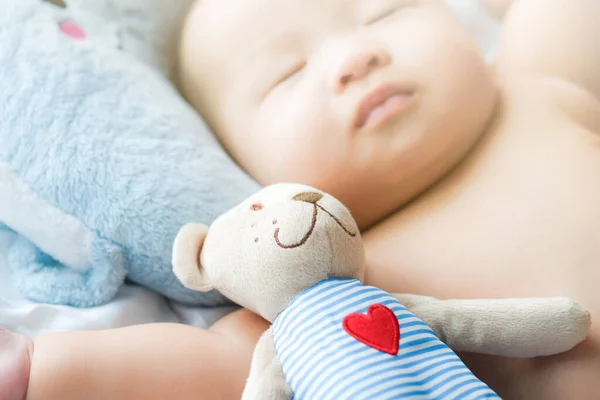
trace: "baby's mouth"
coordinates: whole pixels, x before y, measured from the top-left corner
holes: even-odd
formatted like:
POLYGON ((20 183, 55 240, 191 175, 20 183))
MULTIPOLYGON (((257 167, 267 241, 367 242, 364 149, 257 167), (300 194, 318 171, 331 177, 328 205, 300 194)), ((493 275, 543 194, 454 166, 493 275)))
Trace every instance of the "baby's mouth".
POLYGON ((413 97, 414 91, 408 88, 395 85, 381 85, 362 99, 356 112, 355 121, 356 128, 361 129, 372 129, 385 123, 407 109, 410 104, 413 97))

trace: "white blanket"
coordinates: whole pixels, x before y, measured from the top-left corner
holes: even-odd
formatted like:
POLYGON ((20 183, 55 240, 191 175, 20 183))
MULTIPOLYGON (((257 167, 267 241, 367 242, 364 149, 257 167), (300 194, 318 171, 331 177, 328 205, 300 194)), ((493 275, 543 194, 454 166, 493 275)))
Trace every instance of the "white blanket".
MULTIPOLYGON (((140 287, 128 285, 124 286, 114 301, 101 307, 86 309, 32 303, 22 298, 10 284, 9 270, 3 255, 10 240, 9 235, 0 234, 0 326, 34 337, 40 333, 54 331, 106 329, 153 322, 178 322, 203 327, 207 327, 234 308, 228 307, 212 309, 191 308, 173 304, 159 296, 140 287)), ((477 0, 447 0, 474 36, 489 61, 494 59, 499 34, 499 24, 484 13, 477 0)))
POLYGON ((156 322, 172 322, 183 323, 202 327, 206 327, 235 308, 227 307, 212 309, 195 308, 172 304, 161 297, 140 287, 131 285, 125 285, 120 292, 115 300, 103 306, 89 309, 80 309, 71 307, 50 305, 34 303, 24 299, 10 283, 10 272, 3 255, 11 239, 10 235, 0 233, 0 326, 34 337, 41 333, 48 332, 72 330, 89 330, 114 328, 137 324, 156 322))

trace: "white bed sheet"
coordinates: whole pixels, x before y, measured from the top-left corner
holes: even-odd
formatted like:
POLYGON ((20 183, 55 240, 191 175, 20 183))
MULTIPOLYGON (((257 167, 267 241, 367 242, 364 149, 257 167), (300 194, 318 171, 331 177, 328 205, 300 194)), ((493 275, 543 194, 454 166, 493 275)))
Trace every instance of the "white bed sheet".
MULTIPOLYGON (((81 309, 63 306, 48 305, 33 303, 24 299, 10 283, 9 270, 4 255, 11 239, 10 235, 0 233, 0 325, 33 337, 44 332, 76 330, 107 329, 156 322, 177 322, 202 327, 208 327, 215 321, 234 309, 232 306, 213 309, 206 309, 176 305, 149 291, 137 286, 127 285, 123 287, 115 300, 103 306, 89 309, 81 309)), ((479 5, 478 0, 446 0, 471 32, 489 61, 495 58, 500 28, 499 23, 485 14, 479 5)))
POLYGON ((485 56, 488 62, 493 62, 496 56, 501 30, 501 23, 486 13, 480 3, 480 0, 445 0, 450 6, 470 32, 478 44, 485 56))
POLYGON ((125 285, 113 301, 103 306, 87 309, 34 303, 24 299, 10 283, 10 272, 5 259, 6 249, 12 239, 10 234, 0 233, 0 326, 34 337, 41 333, 74 330, 90 330, 116 328, 132 325, 159 322, 169 322, 182 323, 202 327, 208 327, 215 321, 234 309, 234 307, 224 307, 207 309, 177 305, 167 301, 161 296, 140 287, 132 285, 125 285))

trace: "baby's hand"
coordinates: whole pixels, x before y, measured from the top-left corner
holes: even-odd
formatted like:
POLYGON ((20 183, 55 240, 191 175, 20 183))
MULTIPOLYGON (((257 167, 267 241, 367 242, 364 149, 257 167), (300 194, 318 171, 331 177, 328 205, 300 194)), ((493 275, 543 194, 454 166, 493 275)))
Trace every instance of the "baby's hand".
POLYGON ((27 388, 29 380, 31 354, 33 350, 33 342, 25 336, 13 333, 5 329, 0 327, 0 400, 24 400, 26 397, 27 388))

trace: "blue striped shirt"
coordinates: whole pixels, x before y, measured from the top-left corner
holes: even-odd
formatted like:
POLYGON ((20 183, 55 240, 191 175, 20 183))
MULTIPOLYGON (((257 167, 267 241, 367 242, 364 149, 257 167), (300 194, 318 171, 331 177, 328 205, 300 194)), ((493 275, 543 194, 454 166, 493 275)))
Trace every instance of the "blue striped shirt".
POLYGON ((454 352, 438 339, 430 328, 388 293, 376 288, 362 285, 357 279, 332 278, 323 281, 297 295, 286 309, 275 320, 272 331, 277 354, 281 361, 284 373, 296 399, 314 400, 373 399, 480 399, 499 398, 492 390, 474 376, 454 352), (343 320, 348 314, 359 313, 366 314, 369 307, 376 304, 387 307, 398 321, 400 333, 397 355, 392 355, 369 346, 356 339, 343 328, 343 320))

